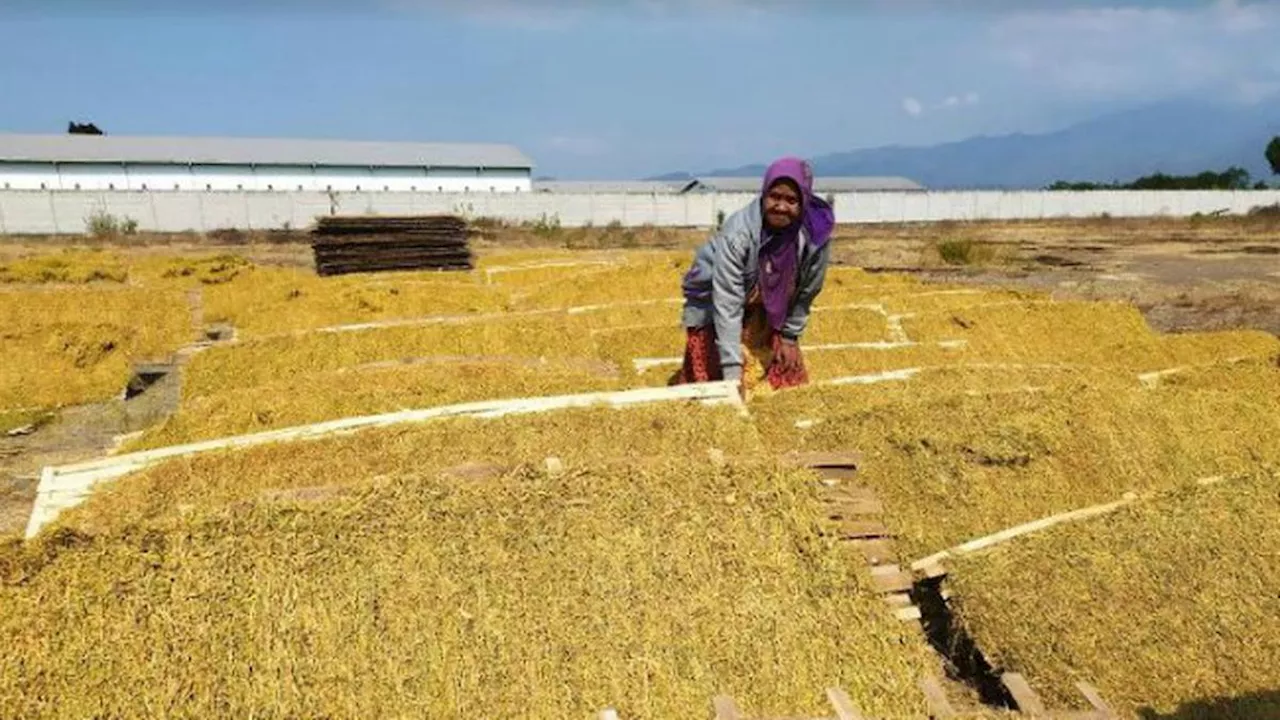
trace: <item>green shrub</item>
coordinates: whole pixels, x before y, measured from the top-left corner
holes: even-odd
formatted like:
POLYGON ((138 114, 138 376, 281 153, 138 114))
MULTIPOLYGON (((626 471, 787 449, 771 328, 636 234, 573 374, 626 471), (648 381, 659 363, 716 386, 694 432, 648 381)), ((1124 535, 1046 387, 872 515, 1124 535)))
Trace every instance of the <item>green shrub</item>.
POLYGON ((120 236, 131 236, 137 233, 138 221, 130 217, 118 218, 104 209, 100 208, 93 211, 86 220, 86 228, 89 235, 96 238, 104 238, 120 236))
POLYGON ((937 243, 936 247, 939 255, 944 262, 950 265, 969 265, 975 260, 975 244, 970 239, 947 239, 937 243))

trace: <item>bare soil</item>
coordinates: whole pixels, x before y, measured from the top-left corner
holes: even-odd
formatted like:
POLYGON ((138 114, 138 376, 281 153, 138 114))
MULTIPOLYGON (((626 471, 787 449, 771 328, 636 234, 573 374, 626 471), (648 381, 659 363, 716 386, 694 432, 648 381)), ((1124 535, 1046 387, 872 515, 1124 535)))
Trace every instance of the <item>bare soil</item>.
POLYGON ((140 431, 176 411, 180 396, 180 379, 175 372, 161 378, 142 393, 126 401, 123 388, 120 396, 109 401, 66 408, 60 411, 54 421, 27 435, 0 435, 0 536, 25 529, 36 494, 41 469, 46 466, 66 464, 100 457, 113 449, 121 436, 140 431))
POLYGON ((936 281, 1049 290, 1055 298, 1129 301, 1140 309, 1154 329, 1169 332, 1255 328, 1280 335, 1280 222, 1273 218, 1223 218, 1215 219, 1062 221, 1027 223, 951 223, 861 227, 841 231, 836 242, 836 261, 880 272, 905 272, 936 281), (938 246, 947 241, 968 242, 973 246, 970 263, 949 264, 943 261, 938 246))

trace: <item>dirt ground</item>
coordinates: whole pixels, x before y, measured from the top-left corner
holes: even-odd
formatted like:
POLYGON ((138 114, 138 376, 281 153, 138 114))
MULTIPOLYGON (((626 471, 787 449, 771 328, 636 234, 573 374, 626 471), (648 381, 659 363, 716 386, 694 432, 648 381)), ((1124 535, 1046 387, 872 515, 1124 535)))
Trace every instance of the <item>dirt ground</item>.
POLYGON ((1280 334, 1280 221, 1273 217, 1163 220, 1107 220, 1007 223, 950 223, 861 227, 842 230, 835 247, 836 261, 880 272, 905 272, 936 281, 1050 290, 1055 298, 1129 301, 1139 308, 1153 327, 1164 332, 1250 328, 1280 334), (947 263, 942 258, 941 245, 968 245, 969 262, 947 263))
POLYGON ((25 528, 35 496, 41 469, 46 466, 66 464, 100 457, 114 448, 119 438, 142 430, 160 421, 177 410, 180 396, 180 380, 177 374, 170 374, 151 385, 141 394, 126 401, 123 390, 120 396, 108 401, 63 409, 53 421, 29 434, 0 434, 0 536, 10 532, 20 532, 25 528))
MULTIPOLYGON (((841 226, 834 241, 834 262, 880 272, 910 273, 931 281, 1031 288, 1050 291, 1056 298, 1123 300, 1136 304, 1154 328, 1168 332, 1249 328, 1280 334, 1280 218, 1199 218, 1195 219, 941 223, 841 226)), ((161 420, 176 407, 180 379, 172 375, 135 398, 64 410, 55 421, 28 435, 0 436, 0 535, 23 530, 42 466, 95 458, 110 450, 119 435, 135 432, 161 420)), ((307 267, 312 261, 304 233, 207 237, 158 235, 88 242, 83 238, 0 238, 0 261, 30 252, 74 245, 93 245, 139 253, 238 253, 260 264, 307 267)), ((487 229, 474 241, 478 249, 514 246, 596 249, 692 248, 707 237, 707 230, 622 229, 610 228, 540 230, 500 227, 487 229)))

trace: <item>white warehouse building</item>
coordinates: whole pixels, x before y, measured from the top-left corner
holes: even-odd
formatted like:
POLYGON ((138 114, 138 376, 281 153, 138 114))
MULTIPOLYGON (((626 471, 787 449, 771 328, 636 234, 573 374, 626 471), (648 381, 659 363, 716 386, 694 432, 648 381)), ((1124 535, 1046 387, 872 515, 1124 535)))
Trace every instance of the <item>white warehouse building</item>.
POLYGON ((251 191, 370 191, 508 193, 531 191, 533 162, 514 146, 495 144, 464 144, 237 138, 138 137, 70 134, 60 135, 0 134, 0 189, 48 190, 251 191))

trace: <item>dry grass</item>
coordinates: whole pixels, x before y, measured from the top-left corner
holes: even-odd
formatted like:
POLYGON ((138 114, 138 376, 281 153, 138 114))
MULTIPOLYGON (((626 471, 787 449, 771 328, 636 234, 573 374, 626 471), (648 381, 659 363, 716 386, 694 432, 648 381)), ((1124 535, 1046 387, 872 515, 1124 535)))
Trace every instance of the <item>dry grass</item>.
MULTIPOLYGON (((754 382, 750 418, 699 406, 577 411, 489 421, 451 421, 174 461, 108 485, 34 544, 0 550, 0 632, 23 652, 0 662, 0 715, 207 714, 460 716, 466 714, 584 715, 613 704, 627 718, 702 713, 715 693, 731 692, 751 715, 823 712, 822 689, 842 683, 868 715, 919 712, 914 680, 930 661, 861 584, 860 559, 820 538, 814 478, 777 469, 769 458, 790 449, 862 451, 861 480, 879 492, 904 555, 918 557, 1015 524, 1138 492, 1161 492, 1203 476, 1259 476, 1280 464, 1280 341, 1262 332, 1157 335, 1127 303, 1052 302, 1045 294, 934 285, 837 266, 817 306, 805 344, 915 343, 891 349, 816 350, 805 355, 815 380, 919 368, 905 381, 769 392, 754 382), (562 457, 568 473, 551 478, 537 469, 548 454, 562 457), (711 448, 725 451, 737 466, 720 470, 705 461, 711 448)), ((673 366, 633 376, 632 358, 681 356, 679 284, 688 252, 486 251, 476 273, 327 277, 223 257, 123 256, 127 280, 81 288, 17 285, 0 293, 6 374, 0 374, 0 408, 37 408, 120 391, 130 359, 171 350, 192 334, 183 291, 201 288, 206 322, 231 321, 244 341, 199 353, 185 368, 181 411, 133 446, 148 447, 371 413, 481 399, 611 389, 663 382, 673 366), (457 315, 468 320, 339 333, 307 332, 330 325, 457 315), (51 367, 44 385, 11 367, 51 367)), ((1028 586, 1034 556, 1024 570, 974 565, 975 623, 1007 657, 1058 684, 1077 666, 1042 651, 1056 636, 1024 618, 1049 617, 1074 649, 1092 642, 1068 600, 1114 577, 1088 567, 1039 582, 1047 611, 1020 595, 1007 616, 990 609, 1017 592, 1013 578, 1028 586)), ((1205 595, 1220 607, 1245 607, 1231 632, 1268 629, 1237 583, 1205 595)), ((1172 659, 1171 671, 1217 693, 1254 691, 1264 674, 1202 682, 1172 659)), ((1277 649, 1262 643, 1217 659, 1221 666, 1279 658, 1277 649)), ((1191 638, 1205 627, 1180 600, 1167 617, 1191 638)), ((1122 675, 1096 674, 1105 694, 1133 705, 1122 675)), ((1164 550, 1134 534, 1135 557, 1162 559, 1164 550)), ((1114 537, 1072 536, 1120 552, 1119 525, 1114 537)), ((1117 673, 1156 669, 1123 655, 1117 673)), ((1111 602, 1095 602, 1088 612, 1124 617, 1111 602)), ((1187 698, 1167 693, 1149 700, 1164 709, 1187 698)), ((1135 590, 1134 603, 1161 602, 1135 590)))
POLYGON ((934 345, 921 345, 881 350, 877 349, 864 349, 817 351, 806 353, 805 360, 811 379, 819 382, 853 376, 870 375, 906 369, 948 366, 962 362, 966 356, 964 348, 951 348, 934 345))
POLYGON ((756 455, 764 451, 754 425, 728 409, 690 405, 673 414, 671 405, 620 409, 573 409, 549 414, 484 420, 460 419, 362 432, 353 436, 261 447, 246 451, 198 456, 151 470, 105 487, 76 515, 67 516, 71 527, 96 533, 173 517, 192 507, 216 508, 253 499, 266 492, 335 484, 339 485, 402 473, 406 467, 428 475, 471 462, 506 467, 526 463, 539 463, 548 456, 559 457, 568 470, 607 462, 636 463, 669 457, 704 458, 713 447, 732 457, 756 455))
POLYGON ((176 291, 157 291, 112 287, 98 288, 78 287, 53 290, 0 290, 0 383, 0 408, 53 407, 101 400, 123 391, 133 360, 162 357, 190 341, 193 332, 184 295, 176 291))
MULTIPOLYGON (((427 403, 479 399, 487 393, 503 396, 565 391, 574 381, 568 376, 540 385, 517 369, 507 379, 500 369, 468 390, 450 386, 452 370, 418 366, 347 374, 338 379, 329 374, 373 364, 430 358, 508 358, 517 366, 530 361, 602 361, 617 367, 623 380, 601 383, 588 377, 583 389, 663 384, 675 368, 663 366, 636 377, 630 360, 642 357, 679 357, 684 349, 678 304, 667 304, 674 279, 658 280, 675 271, 676 257, 661 253, 614 255, 615 265, 564 266, 521 255, 522 269, 489 278, 493 285, 468 285, 464 275, 451 282, 474 289, 528 293, 510 304, 519 309, 552 308, 546 315, 497 314, 462 322, 268 338, 206 352, 193 360, 186 372, 183 413, 142 444, 187 441, 307 421, 322 421, 355 412, 383 412, 427 403), (554 311, 577 303, 599 308, 574 314, 554 311)), ((1139 374, 1178 367, 1280 355, 1280 342, 1262 332, 1170 337, 1153 334, 1134 308, 1120 303, 1051 302, 1036 294, 928 286, 909 280, 838 268, 814 314, 807 344, 918 341, 918 346, 813 351, 807 355, 812 377, 818 381, 916 368, 999 365, 1053 365, 1078 368, 1099 367, 1139 374)), ((353 291, 369 292, 370 280, 352 276, 348 284, 318 285, 318 303, 331 303, 353 291)), ((267 287, 282 274, 271 274, 260 286, 238 282, 223 286, 228 293, 252 287, 269 306, 267 287)), ((315 321, 285 312, 270 322, 314 326, 315 321)), ((336 318, 329 304, 316 315, 328 322, 336 318)), ((757 398, 771 394, 765 385, 752 383, 757 398)))
POLYGON ((1047 302, 1019 303, 1004 301, 952 309, 931 309, 904 319, 901 324, 909 337, 918 341, 965 341, 965 358, 971 362, 1055 363, 1129 370, 1135 373, 1153 372, 1183 365, 1202 365, 1234 359, 1280 357, 1280 339, 1262 331, 1232 331, 1171 335, 1154 334, 1137 310, 1124 303, 1078 302, 1047 302))
POLYGON ((891 340, 884 314, 875 310, 864 308, 846 308, 825 302, 815 306, 810 316, 810 325, 805 334, 803 341, 808 344, 831 344, 873 342, 882 342, 891 340))
POLYGON ((144 264, 140 263, 134 268, 135 275, 145 284, 163 284, 170 281, 185 286, 218 285, 226 284, 253 271, 255 264, 241 256, 233 254, 215 254, 211 255, 186 256, 169 258, 157 257, 144 264))
POLYGON ((651 226, 625 227, 619 221, 604 225, 566 228, 549 218, 547 222, 535 222, 518 225, 510 223, 486 223, 494 226, 485 233, 483 244, 509 251, 515 247, 531 253, 543 252, 550 253, 649 248, 691 248, 707 238, 710 231, 690 228, 668 228, 651 226))
POLYGON ((550 717, 584 716, 611 704, 628 717, 675 717, 705 711, 713 694, 730 691, 752 713, 820 712, 824 687, 840 683, 868 713, 913 714, 924 710, 913 681, 933 663, 921 643, 866 588, 860 557, 819 533, 816 479, 744 457, 755 447, 751 425, 730 411, 705 409, 675 415, 656 409, 582 411, 538 418, 438 424, 174 463, 119 483, 67 517, 64 531, 1 554, 0 630, 25 652, 8 656, 0 676, 0 712, 25 716, 146 713, 460 716, 486 714, 550 717), (550 452, 564 457, 567 473, 555 478, 531 467, 503 475, 439 470, 443 463, 530 461, 550 452), (743 463, 719 470, 704 458, 712 443, 743 463), (46 634, 45 628, 70 622, 80 631, 46 634))
POLYGON ((84 284, 95 282, 124 283, 128 278, 128 271, 125 260, 117 253, 100 250, 83 250, 71 249, 56 253, 32 255, 0 262, 0 284, 34 284, 57 283, 84 284))
POLYGON ((576 278, 572 276, 532 288, 520 299, 520 307, 529 309, 570 307, 595 304, 679 298, 681 278, 688 268, 689 258, 658 254, 652 262, 637 263, 614 268, 593 269, 576 278))
POLYGON ((994 662, 1032 677, 1039 692, 1061 703, 1072 699, 1071 681, 1086 677, 1125 715, 1232 720, 1261 720, 1280 716, 1280 598, 1275 591, 1280 585, 1280 474, 1257 468, 1219 485, 1178 490, 1157 501, 1133 505, 1109 516, 1054 529, 951 564, 961 617, 994 662))
POLYGON ((396 273, 377 276, 349 275, 322 279, 309 270, 256 267, 241 281, 212 288, 205 292, 205 313, 207 321, 229 323, 245 336, 266 335, 338 325, 437 315, 456 315, 500 311, 507 308, 507 294, 499 289, 483 286, 474 275, 462 273, 396 273))
POLYGON ((238 388, 221 387, 184 399, 179 412, 129 446, 130 451, 320 422, 326 420, 506 397, 541 396, 624 389, 624 382, 617 368, 603 363, 564 363, 514 360, 429 357, 414 363, 348 368, 325 372, 283 373, 275 380, 238 388))
POLYGON ((210 349, 195 357, 187 369, 184 384, 184 396, 193 397, 271 383, 287 374, 309 374, 332 371, 382 361, 434 356, 467 357, 508 356, 526 358, 561 358, 592 357, 594 347, 592 338, 585 332, 573 333, 568 318, 561 316, 547 317, 511 317, 478 323, 382 328, 359 332, 310 334, 299 337, 280 337, 254 342, 210 349))
POLYGON ((1027 372, 1012 369, 998 390, 987 376, 926 375, 901 383, 849 388, 813 388, 760 401, 754 412, 769 444, 779 448, 799 446, 813 451, 858 449, 867 456, 861 479, 879 491, 889 508, 889 522, 909 555, 921 557, 982 535, 1053 514, 1117 499, 1127 492, 1164 488, 1189 479, 1247 472, 1266 462, 1280 463, 1280 368, 1260 364, 1237 366, 1236 388, 1251 387, 1249 392, 1162 387, 1149 391, 1133 381, 1091 371, 1040 369, 1027 372), (795 418, 820 421, 808 429, 795 428, 795 418))
POLYGON ((975 347, 996 352, 1003 352, 1012 347, 1076 345, 1082 347, 1102 346, 1123 340, 1148 338, 1154 335, 1137 309, 1126 303, 1058 301, 1019 302, 1015 299, 1001 298, 986 301, 987 294, 968 295, 932 295, 917 299, 902 299, 896 310, 912 315, 903 319, 903 327, 911 338, 921 341, 965 340, 975 347), (1071 343, 1062 342, 1068 338, 1074 339, 1071 343))
POLYGON ((618 329, 600 329, 592 332, 599 356, 623 367, 630 367, 632 359, 674 356, 682 356, 684 347, 685 333, 677 321, 649 326, 624 326, 618 329))

